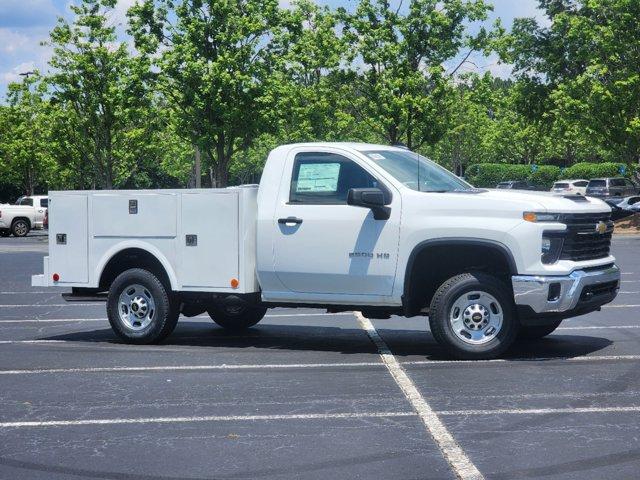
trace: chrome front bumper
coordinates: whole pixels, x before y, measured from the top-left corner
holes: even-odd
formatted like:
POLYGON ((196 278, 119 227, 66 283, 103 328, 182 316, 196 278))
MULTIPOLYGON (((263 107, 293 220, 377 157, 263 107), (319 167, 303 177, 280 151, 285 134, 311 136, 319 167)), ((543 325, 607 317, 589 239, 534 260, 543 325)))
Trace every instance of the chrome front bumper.
MULTIPOLYGON (((591 270, 587 271, 577 270, 566 276, 531 276, 517 275, 512 277, 512 282, 514 294, 515 305, 528 306, 537 314, 569 311, 579 306, 580 298, 585 287, 600 284, 617 281, 619 287, 620 271, 616 264, 601 270, 591 270), (560 284, 560 291, 557 299, 549 300, 549 289, 552 284, 560 284)), ((606 303, 612 299, 605 299, 602 304, 606 303)))

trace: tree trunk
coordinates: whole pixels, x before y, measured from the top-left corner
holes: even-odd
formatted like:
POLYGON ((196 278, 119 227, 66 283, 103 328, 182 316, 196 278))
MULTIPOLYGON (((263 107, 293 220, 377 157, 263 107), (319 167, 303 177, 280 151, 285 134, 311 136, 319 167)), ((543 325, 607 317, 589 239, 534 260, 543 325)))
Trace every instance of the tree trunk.
POLYGON ((199 147, 197 145, 194 147, 195 151, 195 188, 201 188, 201 155, 199 147))

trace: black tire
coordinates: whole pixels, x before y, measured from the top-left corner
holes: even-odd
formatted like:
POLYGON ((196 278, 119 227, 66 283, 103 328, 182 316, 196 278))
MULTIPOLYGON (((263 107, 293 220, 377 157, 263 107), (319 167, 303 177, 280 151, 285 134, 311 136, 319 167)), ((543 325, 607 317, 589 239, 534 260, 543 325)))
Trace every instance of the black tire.
MULTIPOLYGON (((179 308, 170 289, 166 286, 153 274, 146 270, 137 268, 125 271, 116 277, 109 290, 107 302, 107 311, 109 322, 115 333, 122 339, 128 343, 135 344, 147 344, 156 343, 167 337, 175 328, 179 315, 179 308), (149 323, 136 326, 134 322, 128 325, 124 318, 131 318, 121 311, 121 295, 126 295, 127 289, 132 289, 135 295, 134 285, 142 287, 143 291, 136 299, 141 298, 148 301, 149 296, 153 301, 148 303, 150 313, 151 311, 150 305, 153 304, 153 315, 149 315, 149 323)), ((134 316, 133 300, 128 307, 131 316, 134 316)), ((146 321, 147 317, 142 320, 146 321)))
POLYGON ((7 229, 3 229, 1 230, 0 231, 0 237, 9 237, 11 235, 11 231, 7 229))
POLYGON ((23 219, 18 219, 13 221, 11 228, 12 234, 16 237, 25 237, 29 233, 30 229, 29 222, 23 219))
POLYGON ((234 305, 230 306, 218 305, 210 308, 208 313, 212 320, 219 326, 231 331, 240 331, 245 330, 259 323, 266 314, 267 308, 248 305, 234 305))
MULTIPOLYGON (((519 329, 519 323, 515 313, 511 291, 502 281, 491 275, 478 272, 457 275, 447 280, 438 288, 431 301, 429 316, 429 324, 434 337, 453 357, 470 360, 489 359, 497 357, 506 351, 515 342, 519 329), (455 314, 456 308, 454 304, 459 301, 465 302, 474 300, 463 299, 464 294, 471 292, 483 292, 486 298, 493 297, 494 301, 489 301, 489 306, 483 310, 485 314, 480 314, 480 318, 476 319, 477 312, 473 311, 469 321, 493 321, 502 315, 502 322, 500 328, 494 328, 495 334, 489 338, 491 323, 486 324, 483 328, 476 324, 478 330, 471 332, 482 337, 478 341, 485 343, 474 343, 470 333, 464 328, 456 335, 449 315, 462 319, 467 308, 455 314), (464 341, 461 338, 466 331, 469 338, 464 341)), ((477 300, 483 302, 487 300, 477 300)))
POLYGON ((518 338, 522 340, 535 340, 540 339, 550 334, 556 330, 562 321, 558 320, 553 323, 548 325, 536 326, 521 326, 519 333, 518 338))

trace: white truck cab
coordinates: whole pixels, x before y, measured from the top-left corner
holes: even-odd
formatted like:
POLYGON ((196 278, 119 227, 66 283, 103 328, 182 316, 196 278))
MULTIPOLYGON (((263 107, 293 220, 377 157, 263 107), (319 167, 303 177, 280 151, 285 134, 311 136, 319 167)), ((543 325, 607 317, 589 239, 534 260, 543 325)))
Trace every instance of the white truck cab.
POLYGON ((68 299, 106 299, 109 320, 117 335, 133 343, 155 343, 172 332, 180 313, 190 317, 207 311, 215 322, 228 329, 245 329, 258 323, 268 307, 309 306, 335 311, 359 310, 370 318, 387 318, 391 315, 427 315, 433 336, 458 358, 491 358, 502 354, 520 336, 541 337, 552 332, 564 318, 595 311, 618 295, 620 273, 609 250, 613 227, 610 208, 602 201, 582 196, 557 196, 550 193, 478 190, 434 163, 403 148, 357 143, 309 143, 279 146, 269 154, 259 186, 192 190, 50 192, 50 252, 44 263, 44 274, 33 277, 32 285, 73 287, 68 299))
POLYGON ((33 196, 24 196, 20 197, 16 200, 15 205, 26 206, 33 207, 34 222, 31 228, 38 229, 42 229, 46 212, 48 207, 48 197, 43 195, 35 195, 33 196))

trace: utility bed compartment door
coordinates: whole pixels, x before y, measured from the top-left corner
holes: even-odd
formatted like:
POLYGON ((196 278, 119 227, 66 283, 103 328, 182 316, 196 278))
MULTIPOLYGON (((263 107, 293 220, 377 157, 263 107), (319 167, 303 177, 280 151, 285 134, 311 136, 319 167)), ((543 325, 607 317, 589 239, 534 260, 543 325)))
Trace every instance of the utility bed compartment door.
POLYGON ((230 288, 231 278, 239 279, 239 253, 238 226, 239 208, 237 192, 231 192, 187 193, 182 195, 181 216, 182 220, 181 233, 178 242, 181 259, 179 264, 180 282, 184 288, 202 287, 215 288, 230 288))
POLYGON ((87 205, 88 201, 87 195, 56 195, 50 199, 49 207, 50 211, 49 240, 49 270, 51 274, 57 273, 60 277, 58 284, 73 283, 88 283, 88 254, 87 205))
POLYGON ((171 193, 129 192, 94 193, 92 200, 92 217, 95 221, 93 231, 94 237, 126 237, 147 238, 151 237, 164 238, 172 238, 176 236, 176 195, 171 193))

